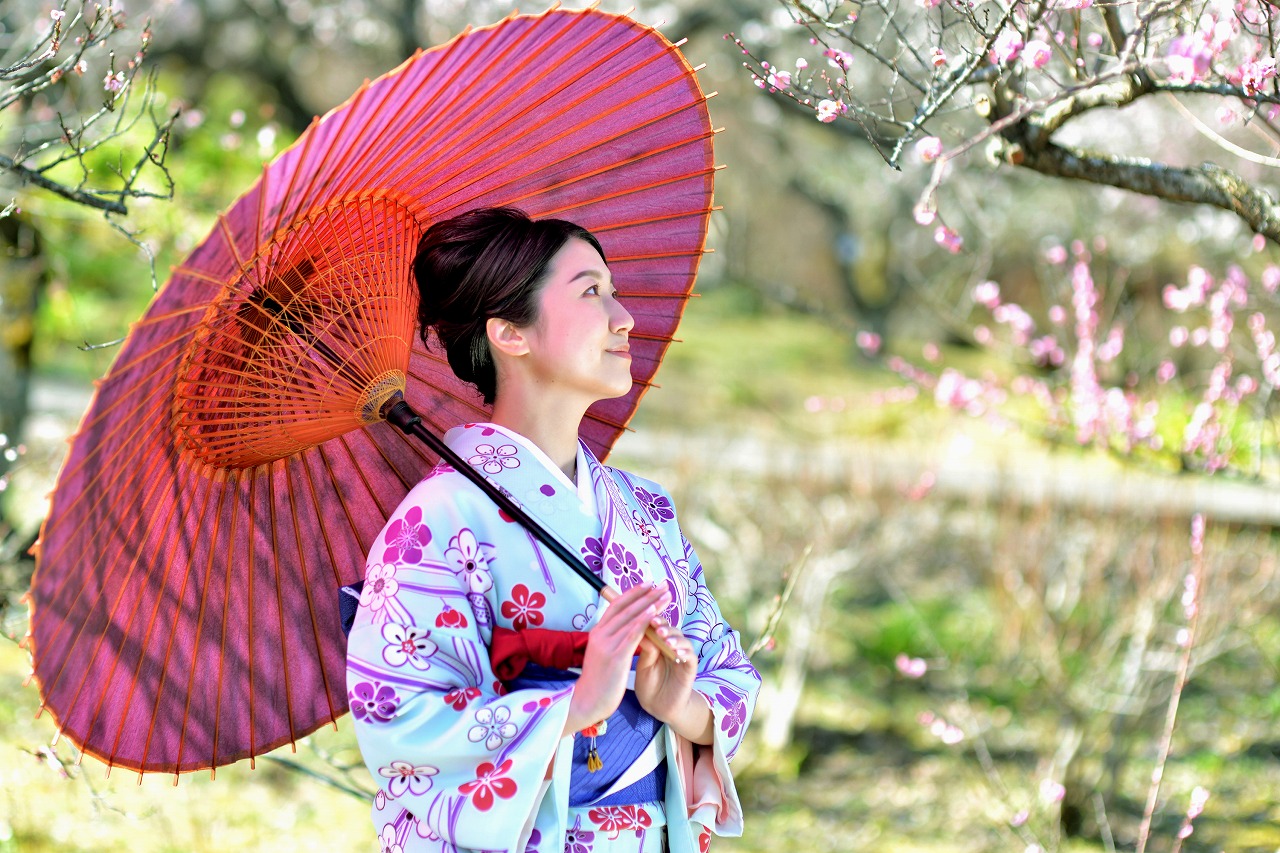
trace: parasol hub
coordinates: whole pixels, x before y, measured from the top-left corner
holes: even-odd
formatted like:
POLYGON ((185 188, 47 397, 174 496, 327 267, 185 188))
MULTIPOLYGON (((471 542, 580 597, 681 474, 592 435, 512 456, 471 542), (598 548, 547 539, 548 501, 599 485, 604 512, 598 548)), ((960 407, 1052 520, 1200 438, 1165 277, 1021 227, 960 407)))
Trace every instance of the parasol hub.
POLYGON ((404 389, 415 324, 416 296, 409 271, 420 228, 411 209, 388 193, 367 193, 340 198, 275 233, 211 302, 185 349, 174 386, 171 431, 179 452, 204 468, 249 469, 291 456, 344 433, 375 422, 381 405, 396 391, 404 389))

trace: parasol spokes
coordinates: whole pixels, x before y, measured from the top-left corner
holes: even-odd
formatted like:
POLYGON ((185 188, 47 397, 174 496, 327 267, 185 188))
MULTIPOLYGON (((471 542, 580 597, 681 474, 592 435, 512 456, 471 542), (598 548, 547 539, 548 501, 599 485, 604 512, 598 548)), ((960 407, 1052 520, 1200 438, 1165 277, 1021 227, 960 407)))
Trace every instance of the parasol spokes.
POLYGON ((420 229, 411 210, 390 195, 378 193, 344 198, 312 213, 271 238, 211 302, 182 358, 175 386, 172 427, 179 451, 209 469, 243 469, 274 462, 380 419, 376 414, 392 393, 404 391, 413 335, 416 293, 410 286, 410 265, 420 229))

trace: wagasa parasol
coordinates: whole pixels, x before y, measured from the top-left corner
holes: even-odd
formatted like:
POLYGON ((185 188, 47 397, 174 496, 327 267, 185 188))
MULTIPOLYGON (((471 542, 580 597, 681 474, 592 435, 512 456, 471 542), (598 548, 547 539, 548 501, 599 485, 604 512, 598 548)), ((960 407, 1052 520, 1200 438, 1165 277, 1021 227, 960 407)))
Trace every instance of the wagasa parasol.
POLYGON ((379 418, 402 393, 436 431, 489 416, 479 396, 452 374, 442 353, 417 341, 409 267, 418 237, 430 223, 480 206, 515 205, 533 216, 570 218, 599 236, 621 297, 632 314, 633 389, 589 409, 581 435, 603 459, 647 389, 687 302, 706 236, 714 170, 707 108, 691 67, 662 35, 621 15, 554 9, 539 16, 516 16, 416 55, 316 121, 217 222, 132 328, 71 443, 41 535, 31 593, 31 646, 43 703, 65 737, 109 765, 175 773, 220 766, 292 742, 347 711, 336 589, 362 577, 366 550, 406 491, 428 471, 436 459, 379 418))

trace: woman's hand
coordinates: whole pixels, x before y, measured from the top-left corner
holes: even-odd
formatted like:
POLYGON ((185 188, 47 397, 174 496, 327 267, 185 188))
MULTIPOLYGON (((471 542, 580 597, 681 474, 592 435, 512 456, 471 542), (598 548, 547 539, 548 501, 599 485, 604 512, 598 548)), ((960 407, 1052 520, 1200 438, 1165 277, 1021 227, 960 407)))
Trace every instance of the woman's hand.
MULTIPOLYGON (((575 685, 564 730, 565 734, 573 733, 608 717, 617 709, 625 693, 633 656, 648 624, 666 625, 659 615, 670 602, 670 595, 665 586, 657 588, 634 587, 616 598, 610 603, 597 624, 590 630, 581 674, 575 685)), ((661 657, 656 648, 650 646, 653 653, 661 657)))
POLYGON ((641 707, 658 720, 669 725, 679 734, 696 743, 708 744, 712 742, 713 717, 705 699, 693 690, 698 661, 692 644, 677 627, 664 625, 656 630, 675 652, 675 661, 665 656, 647 636, 641 644, 635 679, 635 691, 641 707))

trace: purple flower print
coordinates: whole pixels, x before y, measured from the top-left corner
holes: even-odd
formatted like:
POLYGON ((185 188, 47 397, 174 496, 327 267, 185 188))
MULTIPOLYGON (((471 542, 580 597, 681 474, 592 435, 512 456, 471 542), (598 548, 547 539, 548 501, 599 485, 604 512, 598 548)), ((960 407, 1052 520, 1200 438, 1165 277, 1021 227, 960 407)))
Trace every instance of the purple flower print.
POLYGON ((384 537, 388 547, 384 550, 383 559, 386 563, 400 562, 410 564, 417 564, 422 560, 423 548, 431 541, 431 533, 428 527, 422 523, 422 510, 415 505, 401 518, 397 518, 388 525, 384 537))
POLYGON ((360 602, 362 606, 374 611, 382 609, 388 600, 394 598, 398 592, 398 583, 395 578, 396 569, 393 564, 375 564, 368 568, 364 585, 361 591, 360 602))
POLYGON ((665 581, 671 602, 663 613, 663 616, 669 625, 675 626, 680 624, 681 618, 680 597, 676 585, 669 576, 665 581))
POLYGON ((671 502, 666 496, 653 494, 642 488, 636 487, 634 494, 644 508, 655 521, 659 522, 670 521, 675 517, 671 502))
POLYGON ((598 576, 602 576, 604 565, 604 554, 605 546, 601 539, 589 537, 584 545, 580 550, 588 567, 598 576))
POLYGON ((581 829, 581 814, 575 818, 575 825, 566 831, 564 853, 592 853, 595 833, 581 829))
POLYGON ((365 721, 376 724, 390 721, 395 715, 400 699, 392 687, 374 682, 361 681, 355 684, 349 692, 349 704, 354 718, 359 721, 365 721))
POLYGON ((583 612, 574 616, 572 622, 574 630, 581 631, 586 630, 595 618, 597 607, 596 603, 588 603, 583 612))
POLYGON ((643 583, 643 577, 639 570, 635 556, 618 543, 613 543, 605 560, 606 566, 618 581, 619 590, 625 592, 631 588, 643 583))
POLYGON ((382 636, 387 644, 383 649, 382 656, 385 662, 391 666, 400 667, 407 662, 420 671, 430 668, 429 659, 438 650, 436 645, 430 638, 430 631, 424 628, 388 623, 382 629, 382 636))
POLYGON ((541 834, 539 830, 535 828, 532 831, 526 847, 524 853, 538 853, 538 846, 541 841, 541 834))
POLYGON ((485 473, 493 475, 501 472, 506 468, 518 468, 521 462, 516 457, 517 451, 514 445, 502 445, 496 448, 490 444, 476 445, 476 454, 468 458, 468 463, 473 466, 481 468, 485 473))
POLYGON ((444 555, 452 564, 453 571, 462 577, 470 594, 483 594, 492 588, 493 582, 488 567, 488 560, 473 532, 467 528, 463 528, 457 535, 451 538, 449 547, 444 555))
POLYGON ((407 791, 415 795, 422 795, 428 792, 432 786, 432 777, 438 773, 438 769, 429 765, 415 766, 405 761, 392 761, 390 765, 379 769, 379 775, 391 780, 388 786, 390 794, 394 797, 400 797, 407 791))
POLYGON ((725 687, 721 687, 715 698, 726 711, 720 727, 731 738, 735 737, 744 724, 746 715, 745 704, 741 697, 725 687))
POLYGON ((383 827, 379 837, 380 849, 380 853, 403 853, 403 847, 399 842, 397 836, 397 830, 393 824, 388 824, 383 827))

